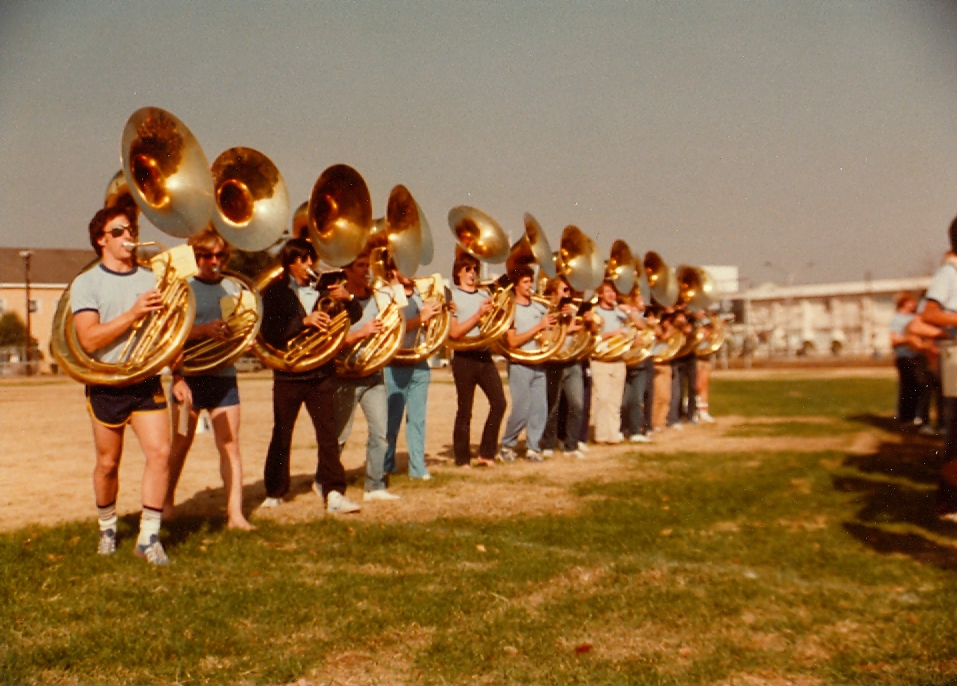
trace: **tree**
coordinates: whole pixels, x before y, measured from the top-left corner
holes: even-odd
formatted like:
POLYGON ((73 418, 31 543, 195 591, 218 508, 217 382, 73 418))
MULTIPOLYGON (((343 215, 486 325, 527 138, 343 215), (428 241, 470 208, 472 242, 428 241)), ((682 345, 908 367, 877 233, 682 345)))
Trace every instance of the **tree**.
MULTIPOLYGON (((23 346, 26 329, 25 324, 16 312, 7 312, 0 317, 0 346, 23 346)), ((37 340, 33 337, 31 341, 33 347, 37 345, 37 340)))

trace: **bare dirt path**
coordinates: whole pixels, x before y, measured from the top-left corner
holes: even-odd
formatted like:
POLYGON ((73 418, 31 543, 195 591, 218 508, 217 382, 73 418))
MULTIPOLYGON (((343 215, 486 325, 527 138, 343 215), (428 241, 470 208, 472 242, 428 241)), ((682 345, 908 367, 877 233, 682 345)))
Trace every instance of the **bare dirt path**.
MULTIPOLYGON (((573 460, 560 455, 539 465, 521 461, 491 468, 459 469, 451 463, 451 438, 455 407, 454 387, 448 370, 435 370, 429 396, 427 456, 435 480, 417 483, 402 474, 394 479, 391 489, 403 498, 393 503, 369 503, 357 517, 368 520, 418 521, 451 516, 501 516, 575 510, 581 503, 568 486, 584 479, 616 478, 621 475, 620 456, 633 451, 640 457, 628 467, 653 479, 658 458, 681 451, 741 453, 744 461, 757 450, 844 450, 855 453, 875 444, 877 430, 811 438, 731 437, 723 435, 734 425, 756 421, 724 416, 716 423, 660 433, 651 446, 592 446, 586 460, 573 460), (650 457, 646 464, 640 460, 642 453, 650 457)), ((0 530, 11 530, 34 524, 46 525, 92 518, 95 513, 92 493, 93 443, 82 386, 65 378, 0 381, 0 530)), ((316 460, 315 435, 304 411, 300 416, 294 435, 292 457, 293 486, 290 501, 275 510, 261 510, 263 465, 272 425, 270 373, 240 376, 242 404, 241 444, 244 466, 245 508, 252 518, 298 521, 324 516, 318 498, 309 490, 316 460)), ((178 514, 224 517, 225 505, 217 453, 211 434, 199 434, 189 455, 177 494, 178 514)), ((143 457, 132 431, 128 433, 120 477, 119 513, 138 512, 143 457)), ((347 494, 361 501, 365 422, 360 410, 343 461, 353 481, 347 494)), ((487 405, 479 392, 473 417, 473 439, 479 436, 487 405)), ((405 469, 404 434, 399 434, 399 470, 405 469)))

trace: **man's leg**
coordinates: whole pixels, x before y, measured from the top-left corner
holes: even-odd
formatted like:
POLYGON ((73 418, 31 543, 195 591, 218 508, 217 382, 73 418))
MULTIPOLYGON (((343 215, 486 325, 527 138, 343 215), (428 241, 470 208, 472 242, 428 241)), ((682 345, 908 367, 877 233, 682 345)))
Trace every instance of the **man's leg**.
POLYGON ((165 408, 161 411, 138 412, 131 415, 130 424, 137 437, 145 457, 145 462, 142 483, 142 499, 143 507, 136 549, 136 554, 155 564, 167 564, 169 561, 159 541, 162 512, 169 484, 170 426, 168 413, 165 408))
POLYGON ((653 359, 649 358, 644 365, 644 371, 646 379, 645 391, 643 399, 642 433, 648 434, 652 431, 653 425, 653 414, 655 394, 655 384, 656 370, 653 359))
POLYGON ((546 399, 548 413, 541 443, 542 449, 553 449, 557 446, 558 422, 564 367, 557 364, 545 364, 546 385, 546 399))
POLYGON ((173 402, 172 407, 172 422, 173 426, 169 465, 170 477, 166 497, 163 508, 163 520, 171 521, 175 513, 175 490, 178 484, 185 461, 193 441, 198 420, 199 412, 191 407, 186 418, 185 435, 180 433, 181 409, 183 405, 173 402))
MULTIPOLYGON (((387 401, 388 417, 386 435, 387 439, 387 448, 384 463, 384 469, 386 473, 395 473, 397 469, 395 459, 397 438, 403 418, 406 412, 407 396, 412 378, 413 366, 399 365, 389 365, 384 368, 384 377, 387 395, 387 401)), ((410 475, 411 473, 411 448, 410 450, 410 475)), ((409 413, 411 413, 413 408, 409 407, 409 413)), ((408 441, 408 427, 406 439, 408 441)))
POLYGON ((340 378, 335 394, 335 408, 334 413, 336 425, 336 433, 340 457, 351 432, 358 393, 356 381, 340 378))
POLYGON ((681 416, 682 398, 682 376, 681 362, 676 360, 671 363, 671 388, 669 412, 668 411, 667 422, 669 426, 676 425, 679 421, 681 416))
POLYGON ((533 369, 533 374, 531 378, 529 413, 526 433, 528 450, 538 452, 542 449, 541 443, 548 415, 548 407, 546 389, 546 381, 544 369, 540 365, 533 369))
POLYGON ((456 392, 457 407, 453 432, 453 446, 455 462, 458 466, 469 465, 471 456, 470 437, 471 419, 474 400, 474 394, 477 381, 478 362, 474 359, 455 354, 453 358, 452 365, 453 376, 456 392))
POLYGON ((336 400, 339 381, 336 376, 331 375, 319 380, 312 380, 307 385, 309 392, 305 399, 306 407, 315 431, 317 443, 317 470, 314 478, 324 499, 333 491, 344 494, 346 490, 346 474, 342 464, 338 439, 336 416, 336 400))
POLYGON ((375 491, 387 489, 384 472, 384 461, 387 444, 386 435, 387 411, 387 401, 385 385, 380 375, 374 375, 369 379, 373 383, 358 387, 358 403, 361 407, 366 419, 368 431, 366 450, 366 474, 365 487, 366 491, 375 491))
POLYGON ((653 413, 653 428, 660 429, 666 425, 670 408, 670 403, 672 384, 672 368, 670 364, 660 364, 655 366, 655 388, 654 393, 655 395, 653 413))
POLYGON ((240 405, 215 408, 210 413, 217 448, 220 455, 220 470, 227 496, 227 528, 247 530, 252 528, 244 514, 242 506, 243 502, 242 463, 239 445, 240 405))
POLYGON ((637 419, 640 415, 639 392, 638 384, 640 372, 639 368, 626 368, 625 381, 619 412, 620 416, 620 432, 626 438, 639 432, 637 419))
POLYGON ((529 420, 532 400, 531 385, 534 374, 533 368, 525 365, 510 363, 508 369, 511 400, 511 410, 507 420, 501 442, 502 447, 514 448, 518 442, 518 438, 522 430, 526 428, 529 420))
POLYGON ((493 361, 482 361, 478 367, 477 381, 479 386, 487 398, 489 405, 489 412, 484 425, 482 437, 479 449, 479 457, 493 461, 497 452, 499 433, 507 406, 504 392, 499 373, 493 361))
POLYGON ((429 476, 425 461, 425 444, 428 395, 431 378, 431 371, 426 362, 414 367, 412 377, 407 390, 407 407, 406 438, 409 456, 409 477, 422 478, 429 476))
POLYGON ((267 498, 281 498, 288 492, 290 484, 290 455, 293 432, 300 407, 310 388, 309 381, 289 381, 274 379, 273 390, 273 429, 264 467, 264 482, 267 498))
POLYGON ((566 416, 566 432, 564 442, 565 451, 572 452, 578 450, 580 431, 583 420, 583 402, 584 388, 582 367, 577 364, 567 366, 562 376, 561 387, 567 409, 566 416))

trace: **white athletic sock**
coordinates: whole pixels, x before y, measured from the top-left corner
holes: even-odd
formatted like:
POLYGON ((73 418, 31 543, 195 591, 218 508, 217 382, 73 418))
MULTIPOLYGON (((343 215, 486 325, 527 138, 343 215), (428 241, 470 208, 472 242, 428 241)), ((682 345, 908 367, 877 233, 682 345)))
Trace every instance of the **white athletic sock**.
POLYGON ((137 544, 140 545, 149 545, 151 537, 154 535, 158 536, 160 532, 162 511, 149 508, 144 506, 142 511, 139 534, 137 544))
POLYGON ((116 530, 118 520, 116 512, 116 506, 115 501, 112 503, 103 507, 97 506, 98 516, 98 522, 100 531, 109 530, 116 530))

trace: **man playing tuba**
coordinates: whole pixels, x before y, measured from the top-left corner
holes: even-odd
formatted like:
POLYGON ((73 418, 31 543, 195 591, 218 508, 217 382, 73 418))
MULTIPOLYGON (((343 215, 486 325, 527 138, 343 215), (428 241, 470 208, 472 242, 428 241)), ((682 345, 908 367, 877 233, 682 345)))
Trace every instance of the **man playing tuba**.
MULTIPOLYGON (((116 551, 118 477, 126 424, 130 424, 136 434, 145 457, 142 485, 142 512, 135 554, 153 564, 168 565, 169 560, 159 540, 162 513, 169 473, 169 421, 166 401, 158 374, 140 382, 124 386, 87 385, 86 389, 96 451, 96 463, 93 478, 99 525, 99 555, 110 555, 116 551)), ((122 202, 115 206, 98 211, 89 224, 90 242, 102 262, 75 278, 70 290, 70 302, 77 339, 83 350, 96 360, 107 364, 117 362, 138 331, 139 324, 148 314, 163 309, 162 297, 156 288, 156 279, 152 272, 137 265, 131 245, 137 238, 137 212, 132 203, 122 202)))
MULTIPOLYGON (((315 430, 318 449, 318 464, 312 489, 325 501, 327 511, 334 513, 356 512, 360 507, 345 498, 346 478, 336 441, 335 394, 339 383, 332 360, 312 370, 300 372, 274 370, 273 403, 274 425, 264 470, 264 480, 267 496, 263 507, 277 507, 290 488, 290 454, 293 431, 301 406, 305 404, 315 430)), ((331 322, 330 316, 319 308, 321 294, 312 278, 312 269, 318 258, 313 246, 307 239, 295 238, 286 242, 279 255, 285 273, 263 291, 263 320, 260 333, 265 341, 279 349, 285 349, 288 341, 297 337, 306 329, 327 329, 331 322)), ((351 321, 357 321, 360 315, 359 307, 339 284, 328 292, 329 297, 345 303, 351 321)))

